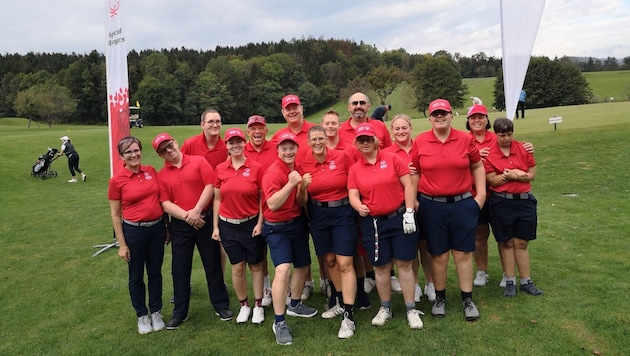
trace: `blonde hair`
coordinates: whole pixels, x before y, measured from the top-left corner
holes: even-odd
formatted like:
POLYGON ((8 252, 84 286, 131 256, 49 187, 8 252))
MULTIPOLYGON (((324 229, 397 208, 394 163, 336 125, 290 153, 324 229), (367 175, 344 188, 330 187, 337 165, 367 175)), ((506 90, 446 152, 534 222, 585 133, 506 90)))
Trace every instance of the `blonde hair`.
POLYGON ((396 114, 392 119, 389 127, 393 129, 394 122, 399 119, 405 120, 409 125, 411 129, 412 125, 412 123, 410 118, 408 115, 404 114, 396 114))

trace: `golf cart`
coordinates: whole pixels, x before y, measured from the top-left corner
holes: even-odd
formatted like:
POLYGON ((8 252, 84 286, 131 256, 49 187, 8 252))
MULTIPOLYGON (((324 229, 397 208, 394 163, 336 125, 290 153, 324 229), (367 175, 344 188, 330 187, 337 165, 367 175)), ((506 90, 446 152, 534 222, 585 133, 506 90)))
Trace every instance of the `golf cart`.
POLYGON ((129 118, 130 128, 136 127, 141 128, 143 127, 143 121, 140 117, 139 110, 141 109, 137 106, 130 106, 129 109, 129 118))

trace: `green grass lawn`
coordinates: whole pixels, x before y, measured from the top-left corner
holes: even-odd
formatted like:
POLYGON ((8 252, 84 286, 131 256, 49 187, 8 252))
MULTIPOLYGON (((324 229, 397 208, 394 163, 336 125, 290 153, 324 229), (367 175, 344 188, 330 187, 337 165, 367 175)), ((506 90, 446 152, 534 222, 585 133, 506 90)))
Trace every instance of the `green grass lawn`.
MULTIPOLYGON (((630 102, 528 110, 527 119, 515 121, 515 137, 535 143, 538 168, 532 191, 538 199, 539 238, 530 245, 532 276, 546 295, 537 298, 521 293, 507 300, 498 286, 501 271, 494 242, 490 241, 490 284, 474 290, 474 298, 482 314, 479 322, 466 323, 460 310, 455 269, 450 262, 447 289, 447 316, 439 320, 426 315, 424 331, 412 331, 407 327, 401 294, 394 294, 393 319, 381 329, 369 325, 378 305, 376 293, 372 293, 372 310, 356 312, 357 332, 354 338, 339 341, 336 336, 340 320, 288 318, 294 337, 294 346, 277 346, 271 330, 273 314, 269 308, 262 326, 220 322, 214 315, 208 297, 200 261, 196 256, 189 320, 178 330, 139 335, 128 295, 126 266, 112 249, 92 259, 95 244, 113 241, 106 191, 109 174, 107 128, 91 126, 26 127, 26 121, 19 119, 0 119, 1 213, 0 222, 0 314, 3 318, 0 330, 0 355, 168 354, 189 355, 257 354, 326 355, 354 354, 525 355, 627 354, 630 343, 630 316, 627 305, 630 286, 626 280, 630 264, 628 249, 630 196, 627 180, 630 176, 628 128, 630 121, 630 102), (30 176, 32 163, 49 147, 58 147, 63 134, 71 137, 81 157, 81 167, 89 175, 86 183, 68 184, 67 160, 64 156, 51 164, 60 177, 41 180, 30 176), (555 114, 564 117, 556 132, 547 120, 555 114)), ((150 141, 158 132, 167 131, 180 141, 199 132, 199 127, 148 127, 132 130, 145 144, 144 163, 163 166, 150 147, 150 141)), ((166 250, 164 268, 164 317, 171 317, 170 247, 166 250)), ((429 129, 427 119, 414 114, 414 133, 429 129)), ((307 304, 323 309, 325 299, 317 292, 307 304)), ((424 298, 417 306, 429 315, 430 303, 424 298)), ((463 128, 465 118, 461 115, 453 120, 456 127, 463 128)), ((232 310, 236 312, 238 300, 230 290, 232 310)), ((317 264, 312 264, 317 284, 317 264)), ((342 118, 348 113, 341 104, 342 118)), ((492 112, 491 120, 501 114, 492 112)), ((315 113, 310 121, 319 121, 315 113)))

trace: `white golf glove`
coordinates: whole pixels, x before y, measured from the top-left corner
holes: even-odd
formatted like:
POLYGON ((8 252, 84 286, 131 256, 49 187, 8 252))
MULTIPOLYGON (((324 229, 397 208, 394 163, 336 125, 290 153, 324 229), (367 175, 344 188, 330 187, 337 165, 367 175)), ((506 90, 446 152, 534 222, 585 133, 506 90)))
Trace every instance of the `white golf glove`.
POLYGON ((415 232, 416 232, 416 224, 413 210, 408 208, 407 208, 404 214, 403 215, 403 232, 406 234, 411 234, 415 232))

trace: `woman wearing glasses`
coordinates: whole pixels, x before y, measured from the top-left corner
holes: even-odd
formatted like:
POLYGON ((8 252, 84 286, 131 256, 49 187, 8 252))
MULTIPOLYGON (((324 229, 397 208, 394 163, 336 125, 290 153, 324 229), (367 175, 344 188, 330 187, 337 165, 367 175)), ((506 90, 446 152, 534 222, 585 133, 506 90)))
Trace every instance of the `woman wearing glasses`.
POLYGON ((353 265, 353 256, 356 250, 357 238, 357 226, 356 213, 349 204, 347 185, 348 171, 354 162, 346 152, 341 150, 329 150, 326 146, 327 138, 325 129, 319 125, 311 127, 308 131, 308 143, 312 152, 306 156, 300 165, 306 173, 310 173, 312 180, 308 187, 309 198, 307 208, 310 219, 310 229, 317 256, 323 256, 331 283, 331 299, 334 301, 328 310, 322 313, 322 317, 328 319, 343 315, 343 319, 338 334, 338 338, 351 338, 354 334, 355 328, 353 312, 357 286, 356 274, 353 265))
POLYGON ((164 329, 165 325, 161 314, 162 302, 162 278, 161 269, 163 261, 166 236, 166 221, 159 200, 159 189, 156 170, 152 166, 142 165, 142 144, 136 137, 125 137, 119 141, 117 148, 124 166, 109 182, 108 194, 114 231, 119 245, 118 255, 128 264, 129 275, 128 286, 132 304, 138 318, 138 330, 141 335, 164 329), (144 271, 146 265, 149 300, 149 309, 145 303, 145 294, 144 271))
POLYGON ((449 257, 452 252, 458 276, 464 315, 467 321, 479 319, 479 312, 472 299, 473 277, 472 254, 475 248, 475 233, 479 212, 485 201, 486 195, 486 185, 484 169, 479 152, 472 137, 465 132, 453 129, 451 125, 453 118, 450 103, 443 99, 437 99, 429 104, 430 121, 432 129, 418 135, 415 140, 420 178, 419 182, 420 202, 419 213, 427 238, 429 252, 432 256, 432 271, 436 293, 436 299, 433 304, 431 312, 433 316, 444 316, 446 312, 446 280, 449 257), (472 190, 474 185, 476 194, 473 198, 472 190))
POLYGON ((421 317, 422 313, 415 308, 414 293, 414 276, 412 270, 412 263, 415 257, 418 237, 414 215, 417 191, 412 182, 409 166, 393 153, 380 151, 374 128, 369 124, 361 124, 356 129, 356 144, 362 156, 351 168, 348 177, 348 188, 350 203, 363 219, 361 220, 362 240, 376 272, 376 284, 381 304, 379 311, 372 320, 373 326, 382 326, 392 317, 391 306, 391 290, 390 273, 393 261, 398 268, 403 297, 407 311, 407 319, 411 329, 420 329, 424 326, 421 317))

